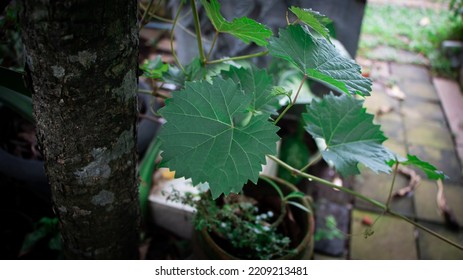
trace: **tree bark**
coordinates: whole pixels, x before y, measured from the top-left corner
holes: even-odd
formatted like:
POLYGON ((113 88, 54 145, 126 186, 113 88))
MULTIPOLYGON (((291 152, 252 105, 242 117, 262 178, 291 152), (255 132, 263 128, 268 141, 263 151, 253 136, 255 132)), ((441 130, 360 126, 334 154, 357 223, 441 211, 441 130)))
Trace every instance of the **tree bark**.
POLYGON ((139 213, 136 171, 136 109, 138 37, 137 20, 137 0, 106 0, 102 1, 80 0, 20 0, 21 8, 19 15, 26 55, 26 69, 33 94, 33 105, 37 128, 38 139, 45 158, 45 167, 51 185, 55 211, 59 217, 66 258, 73 259, 132 259, 138 257, 138 241, 139 213))

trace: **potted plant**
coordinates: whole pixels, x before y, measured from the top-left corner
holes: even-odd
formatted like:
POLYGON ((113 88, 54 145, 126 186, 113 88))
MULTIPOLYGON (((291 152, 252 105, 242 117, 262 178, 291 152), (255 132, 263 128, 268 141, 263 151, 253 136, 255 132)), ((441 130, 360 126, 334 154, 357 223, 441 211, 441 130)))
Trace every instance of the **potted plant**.
POLYGON ((247 184, 239 194, 231 194, 212 201, 210 191, 205 191, 193 194, 188 192, 183 194, 174 190, 169 194, 168 199, 181 202, 196 209, 193 221, 194 226, 197 231, 194 237, 196 245, 195 256, 199 258, 218 259, 308 259, 312 257, 313 249, 314 220, 312 208, 308 198, 293 185, 279 178, 262 174, 257 185, 247 184))
MULTIPOLYGON (((221 198, 221 202, 209 204, 213 213, 215 205, 231 207, 234 213, 243 211, 243 200, 237 198, 239 211, 232 207, 235 194, 230 198, 222 198, 241 192, 248 182, 257 183, 261 169, 267 157, 294 176, 321 183, 331 188, 346 192, 374 205, 388 214, 402 219, 461 249, 463 247, 418 224, 389 208, 389 201, 383 204, 356 192, 308 173, 307 169, 314 161, 307 157, 305 165, 297 168, 282 160, 277 153, 278 125, 292 107, 297 103, 304 85, 310 80, 323 84, 331 91, 312 100, 306 107, 299 120, 302 124, 303 132, 315 139, 322 158, 333 166, 340 175, 347 176, 359 174, 358 165, 362 164, 375 172, 394 173, 394 178, 399 164, 412 165, 423 170, 429 179, 440 180, 446 178, 443 173, 430 164, 410 154, 405 158, 395 154, 382 145, 386 139, 379 125, 373 124, 373 116, 367 113, 363 105, 363 99, 369 97, 371 90, 371 81, 361 75, 360 67, 352 60, 340 54, 334 45, 326 27, 327 18, 315 11, 290 7, 291 16, 287 16, 288 25, 280 30, 275 37, 269 28, 246 17, 227 20, 220 14, 220 3, 216 0, 200 0, 202 5, 216 32, 210 40, 209 49, 204 49, 199 18, 195 1, 189 1, 194 20, 199 56, 187 65, 166 66, 162 63, 151 71, 157 72, 159 81, 175 83, 180 89, 172 94, 158 112, 166 122, 162 127, 159 137, 163 165, 175 171, 176 177, 191 178, 193 184, 208 183, 211 199, 221 198), (302 76, 300 83, 293 91, 274 84, 271 76, 263 69, 258 69, 255 65, 239 66, 240 61, 266 56, 289 62, 302 76), (234 36, 246 43, 259 45, 264 50, 241 56, 210 59, 215 43, 223 32, 234 36)), ((206 230, 215 231, 216 240, 223 237, 217 230, 220 225, 204 218, 203 239, 208 239, 206 230)), ((277 180, 280 185, 288 185, 287 181, 277 180)), ((172 22, 174 29, 180 11, 172 22)), ((256 188, 259 193, 269 186, 256 188)), ((228 257, 237 257, 232 252, 228 257)), ((226 216, 222 212, 219 217, 226 216)))

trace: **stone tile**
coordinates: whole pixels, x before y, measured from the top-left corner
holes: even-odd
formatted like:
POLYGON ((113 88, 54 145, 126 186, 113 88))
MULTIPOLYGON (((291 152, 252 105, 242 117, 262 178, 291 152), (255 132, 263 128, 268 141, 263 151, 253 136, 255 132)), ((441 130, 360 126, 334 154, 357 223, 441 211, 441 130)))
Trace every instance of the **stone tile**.
POLYGON ((415 53, 400 49, 393 48, 385 45, 380 45, 371 50, 368 50, 365 55, 372 59, 382 60, 389 61, 395 61, 401 63, 422 64, 424 65, 429 64, 429 60, 421 54, 415 53))
MULTIPOLYGON (((420 220, 430 221, 442 224, 445 222, 443 217, 439 211, 436 200, 437 192, 437 187, 435 181, 422 180, 419 186, 415 191, 414 196, 416 217, 420 220)), ((454 184, 444 181, 444 195, 448 205, 454 214, 456 219, 461 226, 463 226, 463 184, 454 184)))
POLYGON ((438 102, 439 98, 436 91, 434 87, 430 81, 412 80, 403 80, 398 82, 398 85, 405 95, 406 96, 404 102, 405 103, 415 102, 416 99, 423 99, 438 102))
POLYGON ((406 158, 407 153, 407 149, 406 145, 402 142, 396 140, 392 138, 390 138, 384 142, 383 143, 384 146, 389 149, 393 152, 400 156, 406 158))
POLYGON ((350 258, 360 260, 394 260, 417 259, 418 257, 416 246, 414 230, 413 226, 405 222, 393 217, 385 216, 380 217, 372 227, 367 226, 362 223, 363 217, 368 217, 374 221, 378 216, 377 214, 356 210, 352 211, 351 228, 350 253, 350 258), (364 233, 368 229, 374 230, 374 234, 365 239, 364 233))
POLYGON ((439 149, 454 150, 454 143, 451 135, 447 127, 438 122, 434 121, 425 121, 414 119, 405 119, 405 133, 407 140, 408 144, 418 145, 439 149))
MULTIPOLYGON (((450 182, 462 182, 462 176, 460 164, 458 157, 454 149, 448 150, 437 149, 433 147, 412 144, 408 146, 408 150, 409 154, 415 155, 422 160, 428 162, 433 165, 437 168, 442 171, 448 176, 450 182)), ((425 178, 425 174, 417 169, 418 174, 425 178)))
MULTIPOLYGON (((356 176, 353 186, 354 190, 368 197, 385 204, 389 194, 390 186, 393 178, 392 174, 376 174, 372 171, 365 168, 358 177, 356 176)), ((413 199, 410 195, 405 197, 392 199, 391 208, 396 211, 407 216, 414 217, 413 199)), ((382 212, 383 210, 369 203, 358 198, 355 198, 355 202, 354 207, 371 211, 382 212)), ((393 191, 396 191, 404 187, 408 184, 408 179, 404 176, 398 173, 393 191)))
POLYGON ((458 144, 463 147, 463 110, 462 112, 463 104, 463 96, 458 85, 455 81, 439 78, 434 78, 433 82, 441 101, 441 103, 451 130, 458 144))
POLYGON ((371 68, 370 78, 373 80, 380 80, 384 81, 384 80, 389 78, 390 74, 390 71, 389 62, 383 61, 373 61, 371 68))
POLYGON ((376 122, 381 125, 381 129, 384 133, 387 138, 395 140, 397 142, 401 143, 405 143, 405 136, 403 124, 401 116, 396 113, 392 112, 387 114, 377 117, 376 122))
POLYGON ((438 123, 443 126, 447 125, 446 119, 442 110, 442 108, 438 103, 434 102, 428 102, 424 101, 420 102, 415 100, 407 99, 403 102, 401 112, 404 118, 423 122, 421 121, 431 120, 436 123, 438 123))
MULTIPOLYGON (((463 260, 463 251, 450 245, 439 239, 422 230, 418 230, 418 243, 420 255, 420 259, 433 260, 463 260)), ((429 223, 420 223, 423 225, 451 240, 459 244, 463 244, 463 231, 456 232, 450 231, 441 226, 429 223)))
POLYGON ((399 102, 386 94, 385 86, 377 83, 374 83, 371 95, 365 98, 364 107, 367 108, 367 112, 371 114, 376 115, 379 109, 383 107, 392 107, 395 112, 399 112, 399 102))
POLYGON ((390 66, 391 70, 391 74, 398 79, 404 81, 409 81, 407 80, 415 81, 430 82, 430 75, 429 71, 426 67, 408 64, 391 63, 390 66))

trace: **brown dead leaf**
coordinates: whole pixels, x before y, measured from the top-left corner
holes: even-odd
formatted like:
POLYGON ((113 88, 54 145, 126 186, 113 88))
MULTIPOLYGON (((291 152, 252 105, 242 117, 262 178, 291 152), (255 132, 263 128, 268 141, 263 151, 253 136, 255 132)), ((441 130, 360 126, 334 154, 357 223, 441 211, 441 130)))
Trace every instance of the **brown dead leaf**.
POLYGON ((438 191, 436 199, 438 208, 444 218, 446 224, 452 229, 458 230, 460 227, 459 223, 457 220, 455 215, 452 210, 448 205, 444 194, 444 186, 441 180, 438 180, 437 183, 438 191))
POLYGON ((399 166, 398 172, 408 177, 409 181, 408 185, 400 189, 393 194, 395 198, 399 197, 403 197, 413 192, 419 184, 421 180, 421 178, 414 170, 407 167, 401 166, 399 166))

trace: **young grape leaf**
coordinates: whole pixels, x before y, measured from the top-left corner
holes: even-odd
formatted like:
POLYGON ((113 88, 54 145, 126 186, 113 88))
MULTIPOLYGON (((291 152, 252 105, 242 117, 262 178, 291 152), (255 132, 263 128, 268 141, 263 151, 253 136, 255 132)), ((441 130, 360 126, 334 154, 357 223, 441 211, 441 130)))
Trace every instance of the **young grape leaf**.
POLYGON ((279 138, 276 133, 278 128, 268 121, 268 115, 253 115, 244 123, 236 123, 237 116, 247 115, 246 111, 252 101, 252 95, 246 94, 242 91, 237 83, 230 79, 224 80, 219 77, 214 77, 211 83, 205 81, 187 82, 184 90, 174 93, 172 98, 166 101, 166 106, 158 112, 168 121, 164 125, 159 136, 162 142, 162 155, 165 165, 175 171, 177 175, 192 179, 194 185, 208 181, 213 198, 217 198, 221 193, 239 192, 245 183, 250 180, 256 183, 260 172, 265 161, 265 154, 276 154, 276 143, 279 138))
POLYGON ((329 41, 330 36, 329 31, 326 25, 332 21, 327 17, 318 12, 311 9, 304 9, 294 6, 290 8, 290 11, 298 17, 298 19, 308 25, 314 30, 329 41))
POLYGON ((374 116, 366 113, 366 109, 362 107, 363 101, 358 100, 351 96, 343 95, 339 97, 330 94, 325 96, 320 102, 315 101, 307 106, 307 113, 303 114, 303 119, 306 124, 306 130, 315 138, 322 138, 326 143, 327 147, 322 153, 323 158, 328 161, 332 161, 337 170, 344 176, 360 173, 357 166, 360 162, 376 172, 382 172, 389 173, 391 169, 387 162, 395 156, 381 144, 387 139, 378 125, 372 123, 374 116))
POLYGON ((264 69, 259 70, 255 67, 248 68, 240 67, 242 68, 230 67, 229 71, 222 71, 221 73, 223 77, 230 78, 240 85, 240 87, 245 93, 245 94, 253 96, 251 103, 252 110, 259 111, 271 114, 275 114, 279 108, 279 104, 277 99, 273 94, 272 96, 273 82, 272 77, 268 75, 264 69))
POLYGON ((183 71, 176 66, 170 65, 167 72, 163 74, 163 81, 174 84, 183 87, 186 81, 190 81, 202 79, 206 76, 207 72, 206 66, 202 65, 201 61, 199 57, 194 57, 190 63, 185 66, 183 71))
POLYGON ((144 71, 144 76, 153 79, 160 79, 162 78, 164 73, 168 71, 169 65, 165 63, 162 62, 161 57, 159 54, 155 59, 150 60, 146 60, 140 67, 140 69, 144 71))
POLYGON ((272 37, 269 42, 269 50, 271 55, 284 59, 292 63, 311 79, 318 81, 337 91, 349 94, 358 94, 364 96, 369 96, 371 89, 371 81, 361 75, 360 67, 352 60, 341 55, 332 44, 322 37, 315 37, 299 25, 291 25, 284 29, 280 29, 279 37, 272 37))
MULTIPOLYGON (((446 176, 443 171, 437 170, 437 168, 429 163, 421 160, 417 156, 413 155, 407 154, 407 159, 399 160, 398 162, 403 165, 411 165, 416 167, 422 170, 430 180, 437 180, 441 179, 443 180, 449 177, 446 176)), ((397 160, 393 160, 388 162, 389 166, 392 166, 397 163, 397 160)))
POLYGON ((215 28, 219 32, 228 33, 238 38, 247 44, 253 42, 260 46, 265 46, 268 44, 267 39, 272 35, 272 31, 263 25, 253 20, 246 17, 236 18, 231 22, 227 21, 220 13, 220 5, 217 0, 200 0, 205 9, 208 17, 211 21, 215 28))

